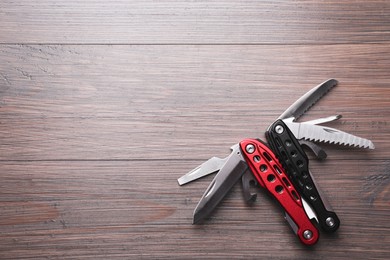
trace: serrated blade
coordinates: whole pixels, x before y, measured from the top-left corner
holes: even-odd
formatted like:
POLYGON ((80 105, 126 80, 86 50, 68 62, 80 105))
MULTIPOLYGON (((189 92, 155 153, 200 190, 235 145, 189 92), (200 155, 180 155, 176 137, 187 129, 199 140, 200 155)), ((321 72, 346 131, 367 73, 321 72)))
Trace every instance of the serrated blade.
POLYGON ((301 116, 322 97, 332 88, 337 85, 338 81, 334 79, 330 79, 315 87, 302 96, 296 101, 280 115, 278 119, 294 118, 294 120, 298 119, 301 116))
POLYGON ((220 170, 220 169, 226 161, 227 157, 222 159, 217 157, 213 157, 208 160, 202 164, 192 170, 178 179, 178 181, 179 185, 183 185, 190 182, 205 176, 211 174, 220 170))
POLYGON ((193 224, 197 223, 202 220, 209 216, 214 209, 220 202, 234 185, 238 181, 248 168, 248 166, 245 161, 242 155, 238 143, 232 147, 232 153, 228 157, 226 161, 205 192, 194 211, 193 220, 193 224))
POLYGON ((311 141, 342 145, 364 148, 375 149, 374 144, 370 140, 353 135, 333 128, 301 123, 292 122, 284 121, 289 128, 298 140, 303 139, 311 141))

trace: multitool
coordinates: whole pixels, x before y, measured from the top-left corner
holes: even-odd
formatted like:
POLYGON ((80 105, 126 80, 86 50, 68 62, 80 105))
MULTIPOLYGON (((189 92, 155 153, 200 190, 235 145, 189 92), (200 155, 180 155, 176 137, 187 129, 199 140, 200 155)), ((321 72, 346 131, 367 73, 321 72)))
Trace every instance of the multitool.
POLYGON ((295 121, 301 116, 333 87, 337 85, 337 80, 330 79, 313 88, 295 102, 270 125, 265 134, 268 144, 258 139, 245 139, 237 144, 232 146, 230 155, 223 159, 214 157, 205 162, 178 179, 179 186, 185 184, 212 173, 217 173, 196 207, 193 216, 193 224, 197 223, 208 217, 233 186, 241 179, 245 199, 249 204, 256 200, 256 193, 251 192, 250 188, 254 182, 269 192, 282 207, 285 212, 285 218, 292 229, 302 243, 306 245, 313 245, 318 241, 319 235, 318 226, 323 232, 330 233, 334 232, 340 227, 340 220, 329 204, 316 183, 309 168, 309 161, 303 147, 309 148, 318 159, 326 159, 326 152, 314 142, 320 142, 364 148, 374 149, 373 143, 369 140, 332 128, 320 125, 324 123, 340 119, 342 115, 337 115, 299 123, 295 121))

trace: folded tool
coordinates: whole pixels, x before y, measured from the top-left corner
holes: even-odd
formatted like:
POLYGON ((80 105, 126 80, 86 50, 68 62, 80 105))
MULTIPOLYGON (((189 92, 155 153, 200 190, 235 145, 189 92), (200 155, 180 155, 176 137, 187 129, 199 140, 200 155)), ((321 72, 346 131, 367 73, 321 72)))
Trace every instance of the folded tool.
POLYGON ((252 183, 258 184, 269 192, 279 203, 285 211, 285 218, 302 243, 308 245, 312 245, 316 243, 319 237, 318 225, 325 232, 335 232, 340 225, 339 219, 319 190, 308 167, 309 161, 301 146, 310 148, 319 159, 326 159, 326 153, 318 146, 311 141, 324 142, 350 146, 374 149, 373 143, 369 140, 352 135, 333 128, 325 127, 318 125, 331 121, 339 119, 340 115, 299 123, 295 121, 303 114, 333 87, 337 84, 337 80, 331 79, 319 85, 308 92, 291 105, 276 121, 272 123, 266 132, 266 138, 270 146, 258 139, 246 139, 231 147, 231 154, 223 159, 214 157, 178 179, 179 184, 182 185, 212 173, 218 172, 205 192, 195 209, 193 217, 193 224, 197 223, 207 218, 232 187, 241 179, 245 198, 248 203, 252 203, 256 198, 256 194, 249 191, 252 183))

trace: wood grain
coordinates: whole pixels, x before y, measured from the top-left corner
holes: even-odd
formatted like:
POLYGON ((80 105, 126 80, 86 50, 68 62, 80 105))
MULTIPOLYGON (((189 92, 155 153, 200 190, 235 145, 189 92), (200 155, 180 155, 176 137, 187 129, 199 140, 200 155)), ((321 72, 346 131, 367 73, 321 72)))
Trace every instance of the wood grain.
POLYGON ((201 194, 210 181, 209 177, 179 188, 175 178, 199 161, 146 161, 129 161, 23 162, 3 162, 0 167, 2 173, 0 187, 2 194, 0 205, 1 214, 0 221, 0 245, 4 259, 9 259, 16 255, 26 254, 37 257, 70 258, 94 258, 99 257, 118 258, 135 256, 149 258, 210 258, 226 256, 226 250, 234 257, 260 257, 273 256, 292 259, 312 258, 320 259, 329 257, 343 259, 347 253, 349 257, 359 258, 362 251, 374 258, 387 258, 389 237, 384 234, 379 244, 377 236, 382 232, 387 232, 390 228, 388 221, 382 222, 388 215, 389 187, 388 160, 370 161, 366 163, 359 160, 343 161, 343 172, 336 173, 328 171, 339 167, 339 160, 329 160, 322 163, 312 161, 312 169, 325 193, 342 220, 342 226, 335 237, 322 235, 319 245, 313 250, 307 249, 296 240, 283 218, 281 211, 269 197, 260 192, 258 202, 251 208, 243 203, 241 189, 237 185, 210 218, 201 225, 190 225, 193 210, 201 194))
POLYGON ((390 254, 390 171, 390 98, 390 6, 389 1, 227 1, 104 1, 100 0, 78 1, 9 1, 0 1, 0 259, 324 259, 387 259, 390 254), (342 113, 343 118, 327 125, 373 140, 376 150, 362 150, 323 144, 329 158, 322 162, 311 160, 310 169, 342 222, 340 229, 332 236, 322 234, 315 248, 306 248, 295 238, 276 203, 261 190, 254 206, 250 207, 243 203, 241 185, 236 185, 209 219, 200 225, 191 225, 193 210, 213 176, 209 176, 182 187, 178 186, 176 179, 212 156, 226 157, 232 144, 249 137, 264 137, 264 131, 291 103, 314 86, 329 78, 336 78, 340 84, 304 115, 301 121, 342 113))
POLYGON ((362 0, 352 1, 241 1, 227 0, 205 1, 184 1, 172 0, 156 1, 152 0, 136 1, 119 0, 115 1, 94 0, 78 1, 43 0, 39 1, 20 0, 15 5, 14 1, 4 0, 0 2, 0 43, 33 43, 46 44, 50 43, 115 44, 269 44, 316 44, 370 42, 382 42, 390 40, 390 3, 385 0, 366 1, 362 0))
MULTIPOLYGON (((265 129, 296 99, 315 85, 332 76, 341 82, 336 88, 308 113, 306 119, 322 117, 340 113, 345 117, 332 126, 373 140, 378 149, 369 153, 359 150, 349 152, 348 158, 357 158, 388 159, 390 148, 388 125, 389 120, 390 90, 387 85, 390 80, 388 70, 390 63, 382 54, 389 48, 386 43, 373 49, 366 45, 300 46, 83 46, 0 46, 4 61, 0 66, 5 87, 1 98, 2 106, 0 112, 2 141, 0 145, 0 158, 4 160, 17 160, 118 159, 189 159, 193 158, 206 159, 216 154, 223 156, 231 145, 247 137, 263 137, 265 129), (358 77, 370 66, 375 66, 375 70, 367 70, 364 78, 358 77), (302 75, 299 79, 291 75, 302 75)), ((345 158, 345 149, 331 149, 330 156, 345 158)))

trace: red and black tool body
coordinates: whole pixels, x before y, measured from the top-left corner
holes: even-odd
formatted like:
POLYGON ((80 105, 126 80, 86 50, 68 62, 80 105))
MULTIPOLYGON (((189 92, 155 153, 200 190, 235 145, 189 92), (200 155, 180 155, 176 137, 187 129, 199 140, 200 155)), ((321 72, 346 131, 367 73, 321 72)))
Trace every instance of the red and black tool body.
POLYGON ((286 219, 301 242, 307 245, 313 245, 318 241, 319 235, 318 231, 306 214, 302 204, 301 198, 289 180, 285 172, 272 151, 261 141, 257 139, 246 139, 240 142, 240 147, 246 161, 252 173, 260 185, 273 195, 286 212, 286 219))

